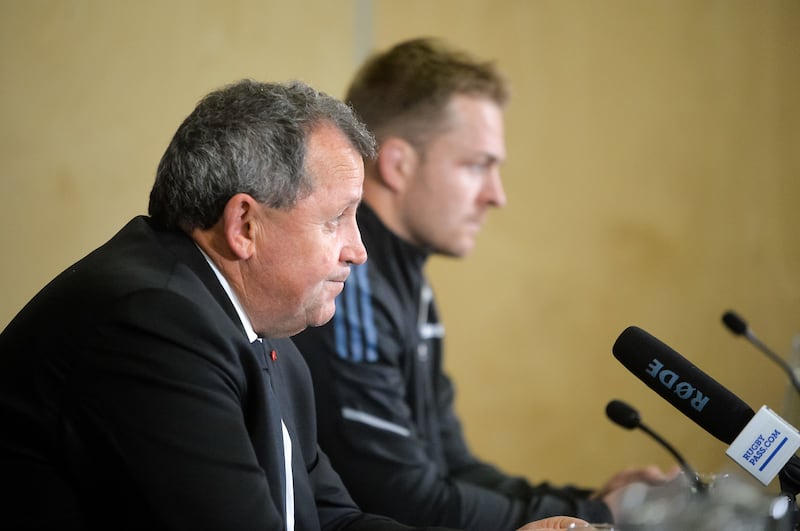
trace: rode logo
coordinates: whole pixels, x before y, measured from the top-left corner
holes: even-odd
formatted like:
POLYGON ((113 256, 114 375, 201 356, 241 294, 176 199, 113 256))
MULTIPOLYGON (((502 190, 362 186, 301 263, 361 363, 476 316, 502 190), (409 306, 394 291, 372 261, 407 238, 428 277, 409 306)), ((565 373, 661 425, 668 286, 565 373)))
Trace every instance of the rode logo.
POLYGON ((705 396, 702 392, 689 383, 681 380, 679 375, 673 371, 665 368, 663 364, 659 360, 654 358, 647 367, 646 372, 681 399, 688 400, 691 407, 699 412, 702 411, 709 401, 709 397, 705 396))

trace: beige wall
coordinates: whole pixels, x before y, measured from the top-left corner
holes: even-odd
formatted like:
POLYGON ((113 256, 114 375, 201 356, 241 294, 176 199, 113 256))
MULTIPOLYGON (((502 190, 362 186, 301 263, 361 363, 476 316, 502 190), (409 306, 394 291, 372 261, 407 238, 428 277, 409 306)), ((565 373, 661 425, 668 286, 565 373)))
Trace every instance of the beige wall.
POLYGON ((287 1, 49 1, 1 0, 0 5, 0 179, 6 192, 0 227, 1 327, 53 275, 112 235, 132 215, 144 212, 155 166, 174 129, 204 93, 241 76, 272 80, 300 78, 338 96, 369 43, 382 47, 412 35, 438 35, 488 58, 496 58, 513 83, 514 96, 507 118, 508 161, 503 171, 510 205, 492 217, 473 256, 462 262, 435 260, 429 267, 448 329, 449 366, 460 392, 458 406, 475 449, 508 469, 537 478, 595 483, 630 462, 672 463, 670 456, 644 436, 613 426, 602 413, 608 400, 619 397, 638 407, 646 423, 669 438, 700 471, 718 472, 728 465, 723 446, 652 393, 611 357, 611 344, 624 327, 635 323, 661 338, 755 407, 781 408, 786 379, 757 352, 722 329, 718 318, 727 307, 739 310, 766 342, 787 357, 792 336, 800 331, 800 248, 796 230, 800 216, 800 31, 800 3, 794 0, 518 1, 425 0, 287 1))

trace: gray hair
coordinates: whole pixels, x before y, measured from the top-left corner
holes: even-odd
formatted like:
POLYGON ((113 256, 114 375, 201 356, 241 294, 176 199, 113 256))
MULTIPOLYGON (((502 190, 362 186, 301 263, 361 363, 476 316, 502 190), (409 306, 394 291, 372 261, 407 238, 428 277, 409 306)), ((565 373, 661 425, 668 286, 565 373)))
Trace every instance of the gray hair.
POLYGON ((274 208, 289 209, 314 189, 313 177, 304 168, 307 137, 316 126, 329 123, 341 130, 362 157, 370 159, 375 157, 376 147, 374 137, 346 104, 299 81, 282 84, 243 80, 212 92, 202 99, 194 110, 181 124, 160 161, 150 196, 149 214, 157 222, 167 227, 189 231, 196 228, 208 229, 219 220, 228 200, 237 193, 245 193, 262 203, 274 208))

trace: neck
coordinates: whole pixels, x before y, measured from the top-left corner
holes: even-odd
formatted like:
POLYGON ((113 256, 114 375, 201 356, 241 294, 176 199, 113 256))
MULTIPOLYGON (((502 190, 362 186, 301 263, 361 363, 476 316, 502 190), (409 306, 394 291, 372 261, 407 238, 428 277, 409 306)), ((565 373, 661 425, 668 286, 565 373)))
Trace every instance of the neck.
POLYGON ((393 233, 400 238, 408 242, 411 242, 410 234, 406 231, 400 214, 402 210, 401 207, 402 196, 389 188, 378 179, 365 179, 364 184, 364 189, 363 202, 367 204, 386 227, 393 233))

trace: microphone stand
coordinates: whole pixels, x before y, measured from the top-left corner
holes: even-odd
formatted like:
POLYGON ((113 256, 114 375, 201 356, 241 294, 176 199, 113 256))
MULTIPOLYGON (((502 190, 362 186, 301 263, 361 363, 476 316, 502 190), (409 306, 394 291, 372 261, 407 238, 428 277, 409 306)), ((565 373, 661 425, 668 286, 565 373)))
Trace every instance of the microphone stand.
POLYGON ((797 494, 800 493, 800 458, 794 455, 778 474, 779 481, 781 489, 781 493, 789 498, 791 505, 791 509, 792 529, 800 529, 800 510, 797 505, 796 498, 797 494))
POLYGON ((685 460, 675 449, 675 448, 655 432, 646 425, 640 421, 637 427, 653 438, 675 457, 679 465, 686 475, 690 482, 695 493, 707 493, 709 485, 702 481, 699 475, 685 460))

